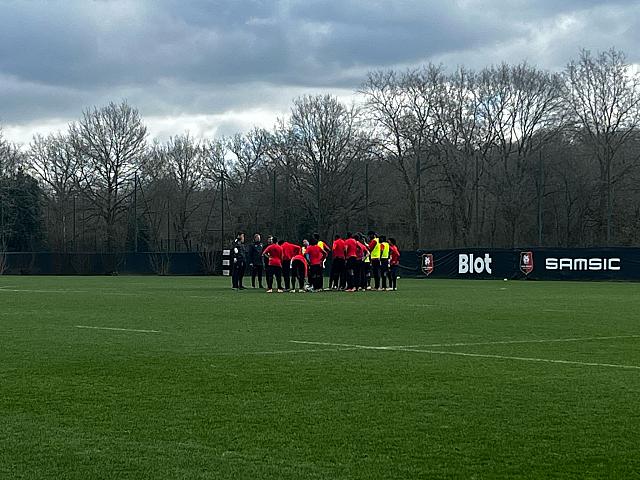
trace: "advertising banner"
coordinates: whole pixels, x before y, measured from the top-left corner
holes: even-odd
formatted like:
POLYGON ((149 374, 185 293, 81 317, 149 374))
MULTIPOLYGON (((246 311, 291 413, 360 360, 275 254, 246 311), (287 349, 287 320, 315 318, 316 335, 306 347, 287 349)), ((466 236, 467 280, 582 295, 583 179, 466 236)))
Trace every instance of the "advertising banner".
MULTIPOLYGON (((525 247, 512 249, 473 248, 461 249, 401 251, 399 277, 434 279, 443 278, 459 279, 562 280, 607 280, 640 281, 640 248, 546 248, 525 247)), ((199 253, 174 253, 158 252, 105 254, 87 253, 39 253, 4 253, 0 259, 0 274, 15 274, 64 275, 141 274, 199 275, 228 271, 228 258, 218 251, 208 256, 199 253)), ((325 277, 330 270, 330 258, 325 270, 325 277)))
POLYGON ((402 252, 402 262, 405 276, 413 276, 414 272, 430 278, 504 279, 557 280, 633 280, 640 281, 640 248, 545 248, 525 247, 513 249, 468 249, 421 251, 416 252, 414 261, 412 252, 402 252), (412 265, 416 260, 420 262, 418 267, 412 265))

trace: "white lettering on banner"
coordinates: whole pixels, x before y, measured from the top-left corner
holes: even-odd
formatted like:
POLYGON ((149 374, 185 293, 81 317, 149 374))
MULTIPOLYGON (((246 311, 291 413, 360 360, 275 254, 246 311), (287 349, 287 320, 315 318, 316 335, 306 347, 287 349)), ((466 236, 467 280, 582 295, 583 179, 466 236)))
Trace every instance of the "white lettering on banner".
POLYGON ((546 259, 545 264, 546 270, 552 270, 585 271, 617 271, 621 270, 621 258, 559 258, 551 257, 546 259))
POLYGON ((459 254, 459 265, 458 274, 476 274, 485 273, 492 274, 492 269, 491 267, 492 259, 487 252, 482 259, 482 257, 476 257, 472 254, 459 254))

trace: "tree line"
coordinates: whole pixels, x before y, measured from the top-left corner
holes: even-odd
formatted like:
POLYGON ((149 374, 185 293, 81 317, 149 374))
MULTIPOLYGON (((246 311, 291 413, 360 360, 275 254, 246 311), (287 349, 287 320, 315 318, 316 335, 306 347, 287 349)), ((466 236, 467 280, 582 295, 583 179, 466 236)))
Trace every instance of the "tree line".
POLYGON ((88 109, 63 132, 35 137, 28 146, 14 146, 0 136, 0 249, 18 251, 213 251, 230 242, 236 230, 277 234, 280 238, 300 239, 314 231, 329 239, 335 233, 372 229, 394 235, 402 248, 629 245, 636 244, 640 228, 639 154, 640 79, 622 52, 612 49, 596 54, 584 50, 560 72, 550 72, 526 63, 496 65, 477 71, 461 66, 452 71, 432 63, 415 69, 371 71, 356 93, 359 101, 349 106, 330 95, 302 96, 292 101, 290 115, 277 121, 272 129, 255 128, 244 134, 203 140, 183 132, 164 142, 150 141, 141 114, 126 102, 88 109))

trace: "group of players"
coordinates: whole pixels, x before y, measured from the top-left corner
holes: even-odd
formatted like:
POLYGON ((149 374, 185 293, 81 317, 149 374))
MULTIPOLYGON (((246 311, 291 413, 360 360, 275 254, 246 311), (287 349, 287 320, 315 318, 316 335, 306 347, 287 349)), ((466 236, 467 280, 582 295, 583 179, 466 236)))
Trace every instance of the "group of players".
POLYGON ((246 246, 244 233, 238 233, 231 249, 232 263, 232 288, 240 290, 244 289, 243 280, 247 264, 251 270, 252 288, 263 288, 262 280, 263 270, 266 275, 267 293, 273 293, 275 280, 277 292, 297 292, 310 291, 316 292, 324 290, 324 269, 327 258, 331 257, 331 264, 328 289, 350 292, 372 290, 386 291, 396 290, 400 255, 395 239, 382 236, 370 231, 367 238, 361 233, 349 233, 344 237, 336 235, 331 245, 322 241, 318 234, 314 234, 310 241, 306 239, 299 245, 282 240, 272 236, 268 236, 266 247, 262 242, 260 234, 255 234, 252 245, 246 246))

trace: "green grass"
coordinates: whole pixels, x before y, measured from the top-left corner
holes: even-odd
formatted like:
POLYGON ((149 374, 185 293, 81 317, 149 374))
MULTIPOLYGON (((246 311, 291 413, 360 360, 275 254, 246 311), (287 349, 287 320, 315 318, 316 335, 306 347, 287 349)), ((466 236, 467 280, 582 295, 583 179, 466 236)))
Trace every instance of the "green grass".
POLYGON ((401 280, 399 292, 296 294, 267 294, 255 291, 232 292, 228 279, 139 277, 0 277, 0 478, 59 479, 118 478, 143 479, 220 479, 613 478, 640 477, 640 369, 588 364, 640 365, 640 306, 640 284, 401 280), (466 343, 477 344, 422 347, 413 349, 480 355, 475 356, 292 343, 291 340, 369 346, 394 346, 466 343), (154 333, 76 328, 80 325, 160 331, 154 333), (565 342, 481 343, 621 336, 565 342), (576 363, 549 363, 527 359, 563 360, 576 363))

